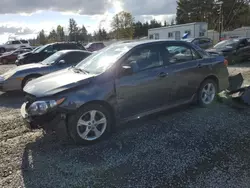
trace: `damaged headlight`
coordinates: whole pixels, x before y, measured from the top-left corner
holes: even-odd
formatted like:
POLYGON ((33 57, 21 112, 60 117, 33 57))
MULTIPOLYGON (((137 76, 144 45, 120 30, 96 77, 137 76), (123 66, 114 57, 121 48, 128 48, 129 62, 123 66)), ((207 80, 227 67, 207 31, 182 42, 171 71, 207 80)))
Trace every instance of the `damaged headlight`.
POLYGON ((62 98, 58 100, 41 101, 37 101, 31 104, 28 109, 28 114, 33 115, 31 116, 38 115, 42 115, 46 113, 50 110, 51 110, 57 106, 63 103, 65 99, 66 98, 62 98))

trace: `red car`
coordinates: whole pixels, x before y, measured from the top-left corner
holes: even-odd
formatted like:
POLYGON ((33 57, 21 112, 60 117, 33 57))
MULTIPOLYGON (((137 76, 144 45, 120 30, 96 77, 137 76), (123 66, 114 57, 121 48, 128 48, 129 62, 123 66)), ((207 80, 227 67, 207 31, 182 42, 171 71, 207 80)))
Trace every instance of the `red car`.
POLYGON ((2 54, 1 53, 0 59, 0 63, 5 64, 12 63, 16 61, 18 55, 23 53, 28 52, 32 50, 31 48, 20 48, 22 49, 18 49, 14 51, 6 52, 2 54))

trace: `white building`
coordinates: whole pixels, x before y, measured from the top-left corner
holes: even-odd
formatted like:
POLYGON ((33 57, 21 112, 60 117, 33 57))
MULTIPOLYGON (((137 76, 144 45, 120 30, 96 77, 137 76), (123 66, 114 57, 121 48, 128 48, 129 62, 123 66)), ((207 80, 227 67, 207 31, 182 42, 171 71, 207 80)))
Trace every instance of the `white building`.
POLYGON ((190 23, 186 24, 176 25, 164 27, 149 29, 148 32, 148 38, 151 39, 168 39, 181 40, 181 39, 184 35, 188 33, 187 38, 191 38, 202 37, 206 36, 207 37, 208 24, 205 22, 196 22, 194 23, 190 23))

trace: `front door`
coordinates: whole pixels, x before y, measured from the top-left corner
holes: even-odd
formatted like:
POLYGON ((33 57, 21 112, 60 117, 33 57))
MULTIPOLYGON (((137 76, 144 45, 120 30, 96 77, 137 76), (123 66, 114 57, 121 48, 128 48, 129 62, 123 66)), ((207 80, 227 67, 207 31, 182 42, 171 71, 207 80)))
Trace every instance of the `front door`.
POLYGON ((119 66, 127 65, 132 67, 132 73, 128 75, 124 75, 121 71, 115 80, 117 100, 119 111, 121 118, 127 118, 142 113, 162 107, 164 104, 164 95, 167 89, 166 78, 166 71, 162 57, 161 50, 161 46, 157 44, 153 44, 146 46, 137 48, 132 51, 119 66))

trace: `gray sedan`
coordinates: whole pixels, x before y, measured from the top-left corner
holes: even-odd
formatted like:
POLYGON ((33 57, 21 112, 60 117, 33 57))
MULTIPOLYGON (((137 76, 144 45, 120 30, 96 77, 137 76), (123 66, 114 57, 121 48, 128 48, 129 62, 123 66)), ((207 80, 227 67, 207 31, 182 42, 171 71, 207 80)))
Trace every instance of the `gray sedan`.
POLYGON ((79 62, 84 59, 92 53, 90 52, 89 52, 81 50, 64 50, 56 53, 46 59, 40 63, 26 64, 28 65, 19 66, 15 68, 10 70, 4 74, 0 76, 0 91, 4 92, 9 91, 22 90, 23 87, 30 81, 46 74, 53 72, 70 67, 71 66, 75 65, 79 62))

